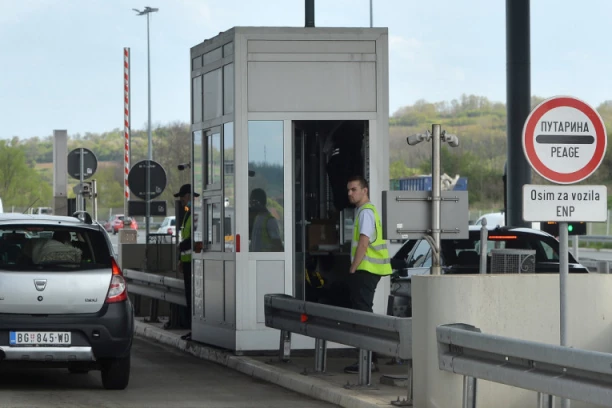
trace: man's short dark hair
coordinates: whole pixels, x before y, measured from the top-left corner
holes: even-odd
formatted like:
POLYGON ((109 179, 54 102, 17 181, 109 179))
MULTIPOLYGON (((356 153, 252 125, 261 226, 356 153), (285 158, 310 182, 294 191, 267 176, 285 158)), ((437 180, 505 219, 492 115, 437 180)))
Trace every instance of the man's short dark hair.
POLYGON ((351 182, 355 182, 355 181, 360 183, 361 188, 367 188, 369 191, 369 184, 367 180, 362 176, 356 175, 357 176, 352 176, 348 179, 347 184, 351 182))

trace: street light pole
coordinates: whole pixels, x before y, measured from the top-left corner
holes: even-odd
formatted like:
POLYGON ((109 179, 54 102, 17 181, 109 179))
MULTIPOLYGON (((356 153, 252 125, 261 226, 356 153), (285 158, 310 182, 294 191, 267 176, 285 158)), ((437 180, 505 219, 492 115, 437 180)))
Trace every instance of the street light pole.
POLYGON ((136 9, 132 9, 138 13, 137 15, 146 15, 147 19, 147 62, 148 84, 148 123, 147 127, 148 141, 148 157, 149 163, 146 169, 146 182, 145 180, 146 188, 146 242, 148 245, 150 229, 150 203, 151 199, 150 178, 150 166, 152 159, 152 144, 151 121, 151 84, 150 61, 150 45, 149 22, 149 17, 150 13, 159 11, 159 8, 152 8, 147 6, 141 11, 136 9))

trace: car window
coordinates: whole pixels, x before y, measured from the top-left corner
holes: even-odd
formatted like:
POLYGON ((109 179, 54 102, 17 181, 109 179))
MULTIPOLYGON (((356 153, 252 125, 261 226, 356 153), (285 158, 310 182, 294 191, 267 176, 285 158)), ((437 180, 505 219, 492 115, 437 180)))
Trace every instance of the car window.
POLYGON ((410 254, 410 253, 414 247, 417 240, 407 240, 401 247, 393 256, 393 258, 402 260, 407 261, 410 254))
POLYGON ((175 218, 172 218, 170 221, 170 225, 173 226, 175 226, 176 222, 175 218))
POLYGON ((420 240, 416 245, 410 255, 410 258, 408 262, 408 268, 425 267, 431 267, 431 248, 429 243, 425 240, 420 240))
POLYGON ((0 228, 1 235, 0 242, 0 269, 17 270, 53 270, 106 268, 111 266, 111 255, 104 232, 97 230, 75 227, 70 227, 19 225, 4 226, 0 228))

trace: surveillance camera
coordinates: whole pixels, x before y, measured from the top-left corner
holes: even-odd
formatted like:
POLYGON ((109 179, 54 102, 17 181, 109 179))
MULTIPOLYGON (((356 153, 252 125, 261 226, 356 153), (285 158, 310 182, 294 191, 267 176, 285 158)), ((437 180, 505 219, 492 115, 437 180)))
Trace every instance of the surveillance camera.
POLYGON ((422 134, 417 134, 409 136, 408 136, 406 140, 408 145, 412 146, 416 145, 420 143, 424 140, 424 138, 422 134))
POLYGON ((182 163, 184 164, 179 164, 177 167, 179 171, 182 171, 186 169, 186 168, 190 168, 191 167, 191 163, 182 163))
POLYGON ((445 135, 445 141, 452 147, 458 147, 459 145, 459 141, 456 135, 447 135, 449 134, 445 135))

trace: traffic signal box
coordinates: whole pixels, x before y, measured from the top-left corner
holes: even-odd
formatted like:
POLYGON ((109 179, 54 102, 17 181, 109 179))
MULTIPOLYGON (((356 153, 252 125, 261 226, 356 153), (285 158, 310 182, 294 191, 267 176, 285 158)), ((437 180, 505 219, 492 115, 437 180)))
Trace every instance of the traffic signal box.
MULTIPOLYGON (((568 222, 568 235, 586 235, 587 231, 586 224, 585 222, 568 222)), ((550 234, 556 237, 560 236, 559 235, 559 226, 558 222, 541 222, 541 230, 550 234)))

